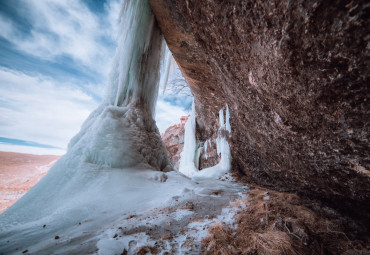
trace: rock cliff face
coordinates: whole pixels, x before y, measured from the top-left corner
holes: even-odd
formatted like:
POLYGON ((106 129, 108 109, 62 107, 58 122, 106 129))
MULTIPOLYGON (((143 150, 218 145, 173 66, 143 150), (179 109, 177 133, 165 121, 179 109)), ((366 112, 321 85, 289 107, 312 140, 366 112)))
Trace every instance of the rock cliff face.
POLYGON ((282 190, 295 192, 319 199, 342 211, 369 223, 370 200, 369 141, 369 102, 370 90, 369 67, 370 45, 369 23, 370 5, 364 1, 326 1, 322 0, 274 1, 247 1, 150 0, 151 6, 169 47, 188 82, 195 97, 199 138, 204 141, 217 132, 217 112, 225 103, 229 105, 231 116, 233 169, 243 174, 248 181, 282 190))
MULTIPOLYGON (((188 117, 183 116, 181 119, 182 122, 171 126, 168 128, 166 130, 161 136, 167 150, 168 156, 172 165, 175 169, 179 169, 179 166, 184 144, 185 124, 188 117)), ((200 169, 215 166, 221 160, 217 153, 217 146, 215 142, 217 136, 215 136, 207 140, 207 150, 205 150, 205 142, 201 144, 202 149, 200 154, 199 161, 200 169)), ((201 140, 199 132, 198 134, 197 140, 201 140)))
POLYGON ((184 128, 185 122, 184 122, 177 124, 173 125, 166 129, 166 130, 161 136, 167 150, 169 159, 172 165, 175 169, 179 169, 179 165, 181 156, 181 153, 183 149, 184 143, 184 128))

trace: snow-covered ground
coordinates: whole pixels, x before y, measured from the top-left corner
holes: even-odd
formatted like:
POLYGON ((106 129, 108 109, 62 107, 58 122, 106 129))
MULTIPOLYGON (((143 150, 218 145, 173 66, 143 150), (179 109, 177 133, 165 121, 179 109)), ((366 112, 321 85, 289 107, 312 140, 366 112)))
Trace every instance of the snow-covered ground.
MULTIPOLYGON (((232 206, 232 200, 242 200, 247 192, 247 188, 232 181, 230 177, 220 179, 205 179, 194 181, 176 171, 164 173, 147 169, 134 168, 128 169, 106 168, 87 163, 81 165, 79 178, 73 178, 68 182, 54 180, 47 193, 40 193, 36 191, 26 194, 21 204, 16 204, 0 216, 0 251, 4 254, 20 254, 26 250, 30 254, 120 254, 125 250, 130 254, 136 254, 142 246, 152 246, 163 252, 167 251, 173 254, 182 254, 186 251, 200 251, 200 240, 207 235, 207 228, 218 222, 225 222, 232 225, 233 211, 238 209, 242 204, 237 203, 232 206), (39 197, 32 197, 35 193, 39 197)), ((41 183, 33 188, 44 190, 43 185, 49 185, 51 180, 44 178, 41 183)))
POLYGON ((161 254, 200 254, 202 251, 201 240, 209 234, 208 229, 216 224, 223 223, 231 227, 235 227, 234 218, 237 212, 241 209, 246 207, 246 195, 249 188, 236 183, 230 178, 225 175, 226 178, 202 180, 193 184, 193 190, 186 189, 180 196, 175 196, 168 202, 166 207, 157 208, 144 214, 132 215, 118 222, 111 228, 103 232, 97 244, 98 249, 98 254, 121 254, 124 250, 131 254, 136 254, 143 247, 151 247, 151 250, 161 254))

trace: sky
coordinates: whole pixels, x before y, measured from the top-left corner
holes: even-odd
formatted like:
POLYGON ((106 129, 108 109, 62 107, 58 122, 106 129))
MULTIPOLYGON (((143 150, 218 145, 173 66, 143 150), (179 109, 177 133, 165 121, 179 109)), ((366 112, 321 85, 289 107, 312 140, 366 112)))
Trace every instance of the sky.
MULTIPOLYGON (((39 154, 64 154, 69 141, 80 129, 83 122, 102 100, 104 88, 108 81, 108 75, 116 47, 117 21, 120 9, 120 0, 0 0, 0 151, 12 151, 39 154)), ((156 109, 156 117, 157 125, 161 133, 169 126, 179 122, 180 117, 188 114, 192 99, 188 92, 179 93, 168 85, 166 89, 160 88, 160 93, 156 109)), ((170 79, 182 76, 178 69, 174 66, 170 79)))

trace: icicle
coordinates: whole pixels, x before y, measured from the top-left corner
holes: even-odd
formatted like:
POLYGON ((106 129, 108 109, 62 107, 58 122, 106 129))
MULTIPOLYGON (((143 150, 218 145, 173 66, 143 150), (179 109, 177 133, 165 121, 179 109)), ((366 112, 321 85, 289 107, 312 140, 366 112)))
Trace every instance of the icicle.
MULTIPOLYGON (((226 124, 225 121, 223 108, 219 112, 219 126, 218 135, 216 139, 217 153, 221 158, 220 162, 216 165, 212 167, 206 168, 193 174, 193 177, 197 178, 204 177, 208 178, 210 177, 212 178, 221 176, 231 169, 231 156, 230 147, 223 131, 227 131, 229 137, 231 137, 231 128, 229 120, 230 119, 230 115, 228 106, 226 106, 226 124)), ((206 143, 207 145, 207 140, 206 143)))
POLYGON ((208 147, 208 141, 207 139, 204 145, 204 150, 205 158, 208 159, 208 155, 207 151, 208 147))
POLYGON ((123 4, 119 20, 120 26, 118 45, 112 67, 106 92, 105 102, 115 106, 125 106, 131 103, 137 102, 146 107, 149 112, 154 116, 155 104, 157 98, 159 82, 158 83, 160 64, 160 60, 162 53, 162 37, 158 29, 153 29, 154 18, 147 0, 126 0, 123 4))
POLYGON ((220 156, 221 154, 221 141, 219 135, 216 139, 216 145, 217 155, 220 156))
POLYGON ((162 92, 164 95, 167 86, 169 75, 171 71, 172 64, 171 63, 173 59, 172 54, 167 48, 167 52, 165 61, 164 66, 165 64, 164 74, 161 78, 161 87, 163 88, 162 92))
POLYGON ((224 112, 222 108, 219 112, 219 121, 220 129, 223 129, 225 125, 224 118, 224 112))
POLYGON ((199 169, 200 157, 201 154, 203 150, 203 147, 198 147, 199 145, 197 142, 194 161, 196 169, 198 170, 199 169))
POLYGON ((191 176, 195 174, 198 170, 195 165, 195 161, 197 153, 196 152, 196 139, 195 135, 196 129, 196 120, 195 109, 194 100, 192 106, 192 111, 190 116, 185 124, 184 145, 180 160, 179 171, 188 176, 191 176))
POLYGON ((228 105, 226 105, 226 129, 229 133, 229 136, 231 136, 231 131, 230 118, 230 114, 228 105))

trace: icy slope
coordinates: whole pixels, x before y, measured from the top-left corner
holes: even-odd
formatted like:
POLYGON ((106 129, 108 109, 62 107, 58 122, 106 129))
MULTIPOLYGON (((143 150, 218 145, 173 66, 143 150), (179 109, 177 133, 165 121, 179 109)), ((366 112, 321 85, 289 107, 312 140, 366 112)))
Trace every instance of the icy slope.
POLYGON ((138 214, 157 207, 166 205, 173 196, 181 196, 185 190, 193 189, 193 183, 188 179, 174 171, 166 174, 156 171, 138 168, 122 169, 102 167, 88 163, 82 163, 69 171, 65 171, 67 165, 75 166, 75 163, 64 156, 44 179, 22 198, 22 202, 16 204, 0 216, 0 251, 6 254, 11 254, 20 249, 32 251, 41 254, 45 249, 58 250, 55 246, 55 236, 59 236, 69 247, 68 242, 76 238, 88 239, 87 236, 95 236, 100 231, 124 215, 138 214), (72 174, 76 172, 80 174, 72 174))
MULTIPOLYGON (((179 173, 174 171, 164 173, 147 169, 138 168, 122 169, 103 167, 88 163, 81 163, 76 171, 81 172, 78 176, 71 179, 67 185, 65 179, 58 180, 49 178, 54 175, 47 175, 35 189, 24 196, 28 204, 17 204, 0 216, 0 254, 20 254, 26 250, 31 254, 121 254, 125 248, 131 254, 135 254, 141 246, 162 242, 161 247, 162 251, 170 251, 174 254, 182 254, 190 249, 201 249, 198 242, 207 235, 207 228, 218 222, 223 221, 232 224, 233 211, 239 208, 227 208, 234 199, 243 199, 247 188, 229 181, 213 179, 205 179, 195 182, 179 173), (171 235, 171 240, 165 241, 166 236, 171 235), (49 192, 38 192, 47 188, 49 192)), ((66 158, 62 158, 57 164, 53 171, 64 171, 61 167, 66 163, 66 158)))

